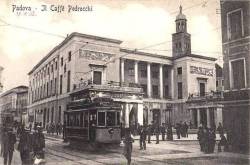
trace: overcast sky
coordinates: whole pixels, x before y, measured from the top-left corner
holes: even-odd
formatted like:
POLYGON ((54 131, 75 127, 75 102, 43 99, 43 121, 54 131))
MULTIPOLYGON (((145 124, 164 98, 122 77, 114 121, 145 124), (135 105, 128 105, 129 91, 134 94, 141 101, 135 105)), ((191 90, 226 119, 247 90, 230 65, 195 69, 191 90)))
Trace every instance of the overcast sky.
POLYGON ((178 13, 180 2, 183 7, 183 12, 186 16, 188 21, 188 31, 191 35, 192 53, 221 59, 221 42, 220 15, 216 13, 216 9, 219 9, 219 0, 140 0, 101 0, 97 1, 91 0, 22 0, 0 0, 0 66, 4 67, 3 75, 2 79, 5 91, 19 85, 28 85, 28 73, 39 61, 43 57, 54 47, 64 39, 59 36, 65 36, 73 32, 77 32, 123 40, 122 47, 136 48, 139 49, 146 46, 165 42, 155 47, 148 48, 151 50, 142 50, 153 52, 171 57, 171 34, 175 32, 175 18, 178 13), (68 5, 88 6, 92 6, 93 12, 58 13, 52 12, 40 12, 41 5, 50 5, 53 4, 65 5, 66 9, 68 5), (37 9, 36 12, 37 16, 18 16, 16 12, 12 12, 13 8, 12 5, 30 6, 37 9), (6 27, 4 22, 10 24, 6 27))

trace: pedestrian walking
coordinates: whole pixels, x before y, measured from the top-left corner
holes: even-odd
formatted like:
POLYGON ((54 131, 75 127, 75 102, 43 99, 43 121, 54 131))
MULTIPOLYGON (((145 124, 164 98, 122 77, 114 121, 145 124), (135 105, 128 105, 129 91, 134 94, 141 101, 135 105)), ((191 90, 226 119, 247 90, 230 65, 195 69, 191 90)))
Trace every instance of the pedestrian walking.
POLYGON ((214 151, 215 144, 216 142, 216 138, 215 131, 211 128, 209 129, 208 130, 208 153, 213 153, 214 151))
POLYGON ((160 128, 158 124, 155 126, 155 130, 156 140, 156 144, 159 144, 159 140, 160 128))
POLYGON ((146 130, 146 126, 141 126, 140 131, 139 129, 140 141, 140 150, 146 150, 146 138, 147 134, 146 130))
POLYGON ((203 153, 204 149, 204 138, 203 137, 204 135, 202 126, 199 126, 197 134, 197 138, 199 142, 200 147, 200 151, 202 151, 203 153))
POLYGON ((14 150, 14 145, 16 142, 16 136, 13 132, 13 129, 12 128, 8 128, 4 131, 3 138, 3 151, 4 165, 7 165, 7 163, 8 161, 8 165, 12 165, 11 164, 14 150))
POLYGON ((219 122, 219 126, 218 126, 217 130, 219 133, 219 135, 224 135, 224 129, 221 123, 222 122, 219 122))
POLYGON ((180 123, 176 123, 176 128, 175 126, 177 137, 177 139, 180 139, 181 131, 181 127, 180 123))
POLYGON ((18 146, 18 151, 20 152, 21 162, 22 160, 22 165, 30 165, 34 164, 32 162, 32 158, 31 154, 33 142, 32 134, 29 131, 29 129, 25 129, 25 131, 24 129, 20 135, 20 140, 18 146))
POLYGON ((56 125, 56 135, 59 135, 59 121, 56 125))
POLYGON ((127 165, 130 165, 131 163, 131 159, 133 146, 132 142, 133 144, 134 140, 131 134, 131 132, 129 128, 125 128, 125 133, 124 148, 124 155, 127 160, 127 165))
POLYGON ((161 125, 160 129, 162 136, 162 141, 165 141, 165 137, 166 131, 165 123, 161 123, 163 124, 161 125))
POLYGON ((223 151, 228 151, 228 142, 224 134, 219 136, 221 137, 219 138, 221 138, 218 144, 218 152, 221 152, 222 151, 221 147, 223 146, 224 147, 223 151))
POLYGON ((205 154, 209 153, 209 133, 208 128, 204 128, 204 133, 203 137, 204 143, 203 141, 204 147, 204 153, 207 153, 205 154))
POLYGON ((188 137, 188 126, 186 122, 185 121, 183 125, 184 133, 184 137, 188 137))
POLYGON ((148 142, 149 143, 151 143, 152 129, 152 125, 150 123, 147 128, 148 142))
POLYGON ((59 123, 59 135, 63 134, 62 133, 62 127, 63 127, 60 121, 59 123))
POLYGON ((34 137, 33 146, 34 156, 44 159, 45 158, 44 155, 45 143, 45 139, 44 135, 42 131, 42 127, 40 126, 37 127, 38 132, 35 132, 33 136, 34 137))

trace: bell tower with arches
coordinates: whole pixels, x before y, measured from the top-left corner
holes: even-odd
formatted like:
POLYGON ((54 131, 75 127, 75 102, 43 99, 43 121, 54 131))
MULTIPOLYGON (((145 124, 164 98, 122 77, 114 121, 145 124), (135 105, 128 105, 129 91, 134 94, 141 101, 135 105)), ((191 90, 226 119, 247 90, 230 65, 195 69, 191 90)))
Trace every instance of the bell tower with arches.
POLYGON ((181 56, 185 56, 191 54, 191 36, 188 32, 187 34, 187 21, 186 17, 182 12, 182 6, 180 6, 179 9, 179 13, 176 17, 176 21, 175 19, 176 25, 176 33, 172 34, 172 51, 173 57, 181 56))

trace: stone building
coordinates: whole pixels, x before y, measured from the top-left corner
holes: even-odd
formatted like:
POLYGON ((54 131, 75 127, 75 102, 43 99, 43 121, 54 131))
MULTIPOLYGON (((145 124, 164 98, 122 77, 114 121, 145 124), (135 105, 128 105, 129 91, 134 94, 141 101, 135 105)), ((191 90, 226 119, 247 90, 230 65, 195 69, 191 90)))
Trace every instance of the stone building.
POLYGON ((18 86, 16 87, 11 89, 5 92, 0 95, 0 111, 1 115, 7 114, 11 114, 11 115, 15 121, 20 122, 27 123, 27 110, 28 92, 28 87, 26 86, 18 86))
MULTIPOLYGON (((137 121, 141 124, 157 123, 160 124, 170 122, 190 121, 194 122, 198 117, 195 109, 187 109, 186 102, 190 94, 201 93, 205 93, 216 90, 216 86, 215 59, 201 55, 192 54, 191 47, 191 36, 187 31, 187 20, 180 6, 180 12, 176 18, 176 33, 173 34, 173 56, 169 57, 165 55, 158 55, 140 51, 120 48, 121 41, 113 39, 89 35, 74 32, 68 36, 65 40, 48 53, 29 73, 29 116, 37 122, 42 122, 44 126, 50 122, 58 123, 63 121, 63 113, 66 109, 67 102, 69 101, 69 93, 78 88, 79 84, 89 83, 96 84, 113 84, 109 82, 117 82, 129 87, 141 87, 144 93, 143 98, 135 104, 139 105, 137 109, 139 115, 137 121)), ((126 109, 131 112, 132 107, 126 109)), ((124 97, 120 99, 126 100, 124 97)))
POLYGON ((250 139, 249 132, 249 122, 250 100, 250 33, 250 23, 249 19, 250 15, 250 1, 232 1, 226 0, 221 2, 221 15, 222 43, 224 59, 224 64, 223 68, 224 72, 224 106, 223 115, 225 120, 223 122, 224 126, 228 131, 229 137, 228 137, 233 146, 233 150, 238 151, 249 151, 249 143, 250 139))

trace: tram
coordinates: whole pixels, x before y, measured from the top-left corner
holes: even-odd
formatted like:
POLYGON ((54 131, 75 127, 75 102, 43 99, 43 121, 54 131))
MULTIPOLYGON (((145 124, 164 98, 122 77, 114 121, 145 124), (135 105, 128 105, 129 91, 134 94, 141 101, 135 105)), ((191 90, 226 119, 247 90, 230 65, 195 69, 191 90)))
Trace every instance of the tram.
POLYGON ((65 139, 69 141, 70 143, 75 142, 91 142, 99 144, 119 144, 121 140, 121 127, 120 125, 121 105, 116 102, 111 98, 107 97, 90 97, 86 96, 81 98, 77 93, 76 95, 71 95, 72 99, 67 106, 67 110, 64 112, 65 130, 65 139))

